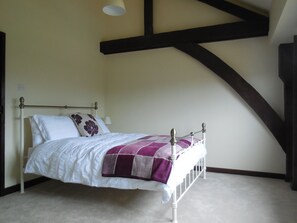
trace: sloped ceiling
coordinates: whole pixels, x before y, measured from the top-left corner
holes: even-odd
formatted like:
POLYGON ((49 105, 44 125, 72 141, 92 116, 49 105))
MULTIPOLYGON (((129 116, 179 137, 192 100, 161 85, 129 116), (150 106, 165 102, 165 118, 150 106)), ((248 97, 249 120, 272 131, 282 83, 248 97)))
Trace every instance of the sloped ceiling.
POLYGON ((293 42, 293 36, 297 34, 297 12, 296 14, 297 6, 297 1, 295 0, 273 0, 272 3, 270 13, 270 29, 269 36, 271 43, 278 44, 285 43, 289 43, 293 42))
POLYGON ((297 6, 297 1, 295 0, 229 0, 234 2, 235 1, 239 4, 243 4, 247 6, 263 12, 269 14, 270 20, 270 24, 269 39, 272 44, 278 45, 282 43, 288 43, 293 42, 293 36, 297 34, 297 12, 296 14, 297 6))
POLYGON ((271 8, 272 0, 238 0, 243 3, 259 9, 262 10, 269 12, 271 8))

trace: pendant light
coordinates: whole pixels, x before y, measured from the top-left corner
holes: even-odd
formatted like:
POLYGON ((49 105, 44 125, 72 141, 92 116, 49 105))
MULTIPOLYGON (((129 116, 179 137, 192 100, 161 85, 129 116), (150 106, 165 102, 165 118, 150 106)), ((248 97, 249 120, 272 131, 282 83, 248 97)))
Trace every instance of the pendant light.
POLYGON ((125 5, 123 1, 124 0, 107 0, 102 9, 105 14, 112 16, 119 16, 123 15, 126 11, 125 5))

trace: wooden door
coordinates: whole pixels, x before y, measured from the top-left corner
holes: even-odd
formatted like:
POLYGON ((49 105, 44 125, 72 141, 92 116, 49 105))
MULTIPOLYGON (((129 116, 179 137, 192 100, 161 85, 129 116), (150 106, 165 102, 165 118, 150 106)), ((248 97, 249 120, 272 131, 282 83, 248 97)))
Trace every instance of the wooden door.
POLYGON ((4 190, 5 184, 4 179, 5 181, 5 162, 4 164, 5 158, 4 160, 5 152, 5 147, 4 149, 5 143, 4 144, 5 134, 5 33, 1 32, 0 33, 0 196, 4 196, 4 190))

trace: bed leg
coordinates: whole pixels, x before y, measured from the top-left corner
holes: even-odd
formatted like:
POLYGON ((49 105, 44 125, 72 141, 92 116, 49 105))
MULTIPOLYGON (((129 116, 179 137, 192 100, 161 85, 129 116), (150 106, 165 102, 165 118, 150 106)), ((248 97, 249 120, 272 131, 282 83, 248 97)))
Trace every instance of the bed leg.
POLYGON ((203 160, 203 179, 206 179, 206 157, 204 157, 203 160))
POLYGON ((21 194, 25 193, 25 188, 24 181, 24 177, 22 177, 21 184, 20 183, 21 190, 21 194))
POLYGON ((177 200, 176 199, 176 197, 175 195, 175 199, 173 199, 172 206, 172 222, 174 223, 178 223, 177 218, 177 202, 173 200, 177 200))

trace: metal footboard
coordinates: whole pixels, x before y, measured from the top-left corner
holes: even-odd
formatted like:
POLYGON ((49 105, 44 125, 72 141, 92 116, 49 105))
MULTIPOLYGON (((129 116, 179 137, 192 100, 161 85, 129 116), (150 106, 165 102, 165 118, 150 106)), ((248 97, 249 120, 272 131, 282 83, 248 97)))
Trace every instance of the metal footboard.
MULTIPOLYGON (((182 182, 176 186, 176 188, 172 195, 172 221, 173 223, 177 223, 177 209, 178 203, 183 197, 190 188, 201 175, 202 175, 205 180, 206 178, 206 158, 205 156, 200 159, 199 159, 197 163, 185 176, 182 182)), ((175 129, 171 129, 171 140, 172 156, 173 168, 174 168, 176 157, 177 159, 176 146, 177 141, 176 138, 176 133, 175 129)), ((188 135, 194 136, 194 134, 198 133, 202 133, 202 140, 199 142, 205 145, 206 141, 206 126, 204 122, 202 125, 202 130, 195 133, 191 133, 188 135)))

